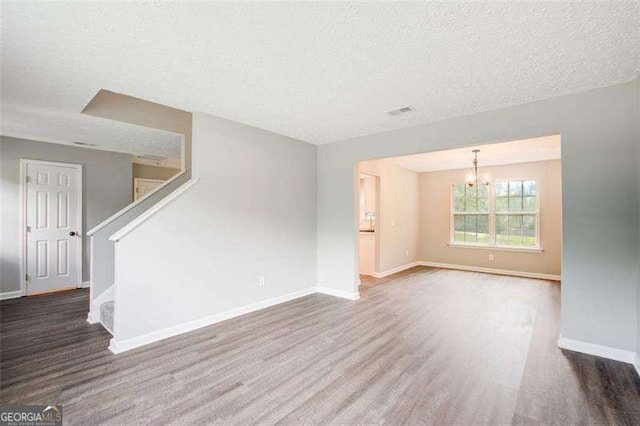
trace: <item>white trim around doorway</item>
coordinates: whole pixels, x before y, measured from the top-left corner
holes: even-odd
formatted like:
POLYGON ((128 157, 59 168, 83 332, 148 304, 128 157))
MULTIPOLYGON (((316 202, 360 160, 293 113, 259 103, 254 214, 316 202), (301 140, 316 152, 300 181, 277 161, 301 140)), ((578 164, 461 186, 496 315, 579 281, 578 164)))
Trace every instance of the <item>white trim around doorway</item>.
POLYGON ((134 201, 135 202, 140 199, 145 198, 147 194, 143 196, 138 198, 137 196, 138 192, 138 186, 140 182, 148 182, 157 183, 159 184, 151 193, 155 192, 159 187, 164 185, 163 184, 167 181, 161 179, 139 178, 134 178, 134 187, 133 191, 134 201))

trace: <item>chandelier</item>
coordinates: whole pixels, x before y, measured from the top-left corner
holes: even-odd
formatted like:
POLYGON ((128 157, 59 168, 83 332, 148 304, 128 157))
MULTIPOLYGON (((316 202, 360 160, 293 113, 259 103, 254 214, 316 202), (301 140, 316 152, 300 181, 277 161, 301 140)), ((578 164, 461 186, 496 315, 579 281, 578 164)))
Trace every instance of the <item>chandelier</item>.
POLYGON ((478 161, 477 157, 480 150, 476 149, 472 151, 474 154, 473 167, 474 165, 473 171, 467 173, 466 178, 466 184, 470 187, 481 185, 490 185, 490 175, 486 173, 481 177, 479 176, 478 171, 478 161))

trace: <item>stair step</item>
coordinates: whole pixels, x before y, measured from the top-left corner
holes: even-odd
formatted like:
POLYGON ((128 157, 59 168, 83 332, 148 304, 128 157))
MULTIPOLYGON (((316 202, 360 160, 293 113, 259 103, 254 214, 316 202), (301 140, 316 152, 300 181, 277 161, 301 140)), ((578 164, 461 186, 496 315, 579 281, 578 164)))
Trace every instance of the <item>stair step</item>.
POLYGON ((114 313, 114 301, 109 301, 100 305, 100 320, 104 327, 113 335, 114 313))

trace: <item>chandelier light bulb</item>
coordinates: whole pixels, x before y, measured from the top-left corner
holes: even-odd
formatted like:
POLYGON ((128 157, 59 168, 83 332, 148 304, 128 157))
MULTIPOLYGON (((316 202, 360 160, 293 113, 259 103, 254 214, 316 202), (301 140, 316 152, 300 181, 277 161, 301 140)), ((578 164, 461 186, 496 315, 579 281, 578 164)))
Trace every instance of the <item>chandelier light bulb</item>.
POLYGON ((491 175, 488 173, 484 173, 483 177, 482 182, 484 185, 489 185, 491 181, 491 175))
POLYGON ((473 173, 472 172, 468 172, 466 175, 466 179, 465 180, 467 184, 467 185, 472 186, 474 185, 475 178, 473 173))

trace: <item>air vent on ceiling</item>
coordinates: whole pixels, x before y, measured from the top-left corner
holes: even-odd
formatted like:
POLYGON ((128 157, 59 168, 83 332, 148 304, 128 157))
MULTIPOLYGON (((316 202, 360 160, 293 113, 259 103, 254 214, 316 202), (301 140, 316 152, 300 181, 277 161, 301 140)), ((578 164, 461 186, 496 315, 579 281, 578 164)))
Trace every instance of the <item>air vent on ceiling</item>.
POLYGON ((79 142, 74 142, 74 144, 82 146, 94 147, 98 145, 93 143, 79 142))
POLYGON ((388 111, 387 114, 394 116, 406 114, 414 111, 412 107, 408 106, 406 106, 394 110, 388 111))

